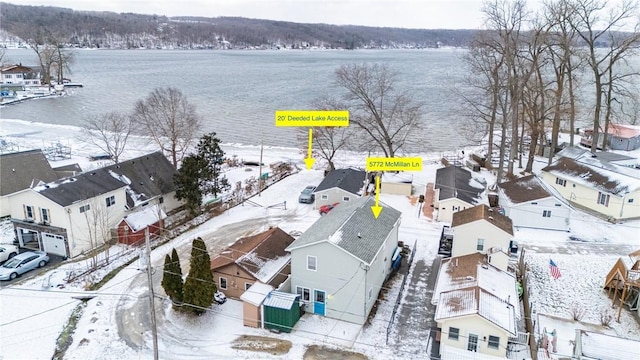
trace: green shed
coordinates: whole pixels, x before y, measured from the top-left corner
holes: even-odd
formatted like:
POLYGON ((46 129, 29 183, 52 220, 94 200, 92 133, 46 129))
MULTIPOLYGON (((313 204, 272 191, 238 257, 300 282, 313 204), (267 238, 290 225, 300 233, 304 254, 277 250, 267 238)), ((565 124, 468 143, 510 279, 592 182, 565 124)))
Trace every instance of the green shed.
POLYGON ((273 329, 284 332, 290 333, 292 329, 300 318, 301 311, 300 306, 299 296, 300 295, 277 291, 271 291, 264 300, 263 305, 263 320, 264 328, 269 329, 273 329))

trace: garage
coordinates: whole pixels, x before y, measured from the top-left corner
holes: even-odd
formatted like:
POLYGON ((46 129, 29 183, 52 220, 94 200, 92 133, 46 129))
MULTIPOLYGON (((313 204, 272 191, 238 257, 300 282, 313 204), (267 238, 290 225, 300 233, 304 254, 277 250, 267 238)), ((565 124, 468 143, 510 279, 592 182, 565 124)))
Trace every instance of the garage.
POLYGON ((43 250, 48 253, 51 254, 63 256, 67 257, 66 244, 65 237, 61 236, 43 232, 41 234, 42 238, 43 250))

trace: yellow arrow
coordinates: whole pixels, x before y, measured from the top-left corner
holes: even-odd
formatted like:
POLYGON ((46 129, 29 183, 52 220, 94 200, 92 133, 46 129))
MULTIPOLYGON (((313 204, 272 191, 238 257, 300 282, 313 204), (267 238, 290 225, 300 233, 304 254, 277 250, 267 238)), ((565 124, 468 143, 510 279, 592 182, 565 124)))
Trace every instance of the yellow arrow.
POLYGON ((304 159, 304 161, 308 170, 311 170, 314 164, 315 160, 312 156, 312 128, 309 128, 308 141, 308 154, 307 158, 304 159))
POLYGON ((379 217, 381 210, 382 212, 382 208, 379 204, 380 182, 380 175, 376 176, 376 180, 375 201, 375 206, 371 207, 373 214, 376 219, 379 217))

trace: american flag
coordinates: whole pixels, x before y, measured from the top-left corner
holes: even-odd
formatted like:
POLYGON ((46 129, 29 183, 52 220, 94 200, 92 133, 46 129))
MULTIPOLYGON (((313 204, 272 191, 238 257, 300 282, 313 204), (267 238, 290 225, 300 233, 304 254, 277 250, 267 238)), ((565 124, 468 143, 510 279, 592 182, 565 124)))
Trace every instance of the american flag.
POLYGON ((557 266, 551 258, 549 264, 550 268, 550 272, 551 276, 555 279, 557 279, 561 277, 561 273, 559 268, 557 266))

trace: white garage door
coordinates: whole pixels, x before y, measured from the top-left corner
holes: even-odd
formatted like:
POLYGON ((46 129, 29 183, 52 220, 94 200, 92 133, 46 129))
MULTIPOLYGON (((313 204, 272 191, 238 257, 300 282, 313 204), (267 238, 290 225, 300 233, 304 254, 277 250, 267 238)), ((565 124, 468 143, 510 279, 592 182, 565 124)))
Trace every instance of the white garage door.
POLYGON ((46 233, 41 233, 43 246, 43 250, 48 253, 63 256, 67 256, 64 237, 57 235, 46 233))

